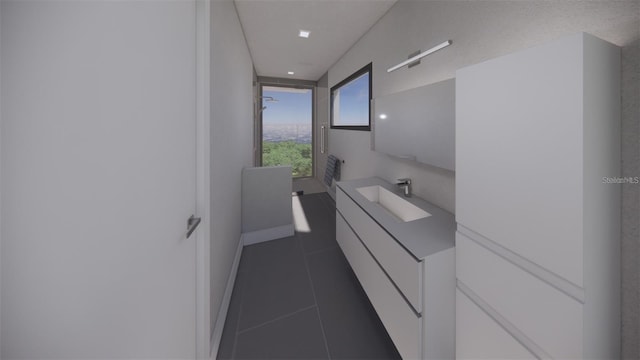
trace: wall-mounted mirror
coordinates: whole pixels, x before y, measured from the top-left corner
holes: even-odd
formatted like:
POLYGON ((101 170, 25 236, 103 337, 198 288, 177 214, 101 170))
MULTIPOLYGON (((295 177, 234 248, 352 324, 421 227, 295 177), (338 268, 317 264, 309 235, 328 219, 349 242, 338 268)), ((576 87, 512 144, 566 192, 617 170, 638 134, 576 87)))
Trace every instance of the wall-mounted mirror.
POLYGON ((373 99, 373 149, 386 154, 454 171, 455 167, 455 78, 373 99))

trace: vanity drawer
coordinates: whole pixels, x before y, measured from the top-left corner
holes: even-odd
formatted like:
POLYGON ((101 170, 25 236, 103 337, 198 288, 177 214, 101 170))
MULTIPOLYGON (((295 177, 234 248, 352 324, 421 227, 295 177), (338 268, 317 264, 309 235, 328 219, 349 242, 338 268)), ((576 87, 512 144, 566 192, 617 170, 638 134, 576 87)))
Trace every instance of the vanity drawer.
POLYGON ((422 262, 417 260, 383 229, 361 208, 338 187, 337 192, 337 207, 340 212, 385 271, 418 313, 422 313, 422 262))
POLYGON ((336 213, 336 239, 380 318, 403 359, 421 359, 422 335, 421 318, 417 317, 392 284, 341 215, 336 213))
POLYGON ((461 291, 456 289, 456 359, 536 359, 536 357, 531 353, 497 323, 461 291))
POLYGON ((456 271, 458 279, 468 287, 484 301, 544 351, 554 358, 581 358, 583 328, 582 317, 583 307, 581 303, 498 255, 457 231, 456 236, 456 271))

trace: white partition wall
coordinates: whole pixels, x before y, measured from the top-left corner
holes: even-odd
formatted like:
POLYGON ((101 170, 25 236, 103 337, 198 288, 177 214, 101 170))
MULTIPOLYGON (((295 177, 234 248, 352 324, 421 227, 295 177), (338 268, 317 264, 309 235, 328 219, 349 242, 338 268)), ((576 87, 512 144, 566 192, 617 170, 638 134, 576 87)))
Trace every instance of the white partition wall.
MULTIPOLYGON (((534 356, 560 358, 619 358, 620 339, 619 276, 620 226, 620 185, 615 183, 620 175, 620 49, 588 34, 580 33, 556 41, 459 70, 456 76, 456 198, 458 295, 462 296, 457 323, 457 335, 461 340, 483 335, 468 333, 482 330, 471 325, 474 318, 467 309, 471 301, 534 356)), ((482 356, 509 356, 499 342, 482 345, 482 356)), ((457 341, 458 356, 475 356, 469 341, 457 341)))
POLYGON ((242 224, 243 240, 246 245, 294 235, 292 200, 292 166, 273 166, 271 167, 256 167, 244 168, 242 172, 242 224))

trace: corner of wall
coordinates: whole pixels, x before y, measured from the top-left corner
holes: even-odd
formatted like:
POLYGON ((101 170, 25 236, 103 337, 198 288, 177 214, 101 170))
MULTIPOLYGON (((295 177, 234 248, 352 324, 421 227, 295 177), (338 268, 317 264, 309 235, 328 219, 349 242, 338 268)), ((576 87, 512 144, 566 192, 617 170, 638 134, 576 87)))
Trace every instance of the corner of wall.
POLYGON ((226 315, 230 306, 230 302, 234 287, 244 244, 242 236, 241 236, 238 244, 232 265, 230 274, 227 280, 223 297, 220 308, 216 317, 216 322, 212 326, 211 337, 210 342, 211 346, 210 353, 210 358, 216 358, 221 342, 222 336, 226 321, 226 315))
POLYGON ((224 320, 225 287, 233 273, 233 259, 240 240, 241 232, 241 168, 252 165, 253 151, 253 92, 254 68, 251 56, 233 0, 211 1, 211 102, 211 130, 209 135, 211 140, 211 165, 210 174, 211 206, 210 289, 211 296, 210 313, 212 325, 224 320))
MULTIPOLYGON (((622 359, 640 359, 640 261, 640 197, 640 184, 622 184, 622 195, 621 224, 622 228, 621 243, 622 297, 622 359)), ((622 139, 622 177, 636 177, 640 175, 640 32, 635 39, 622 47, 622 139)), ((640 2, 637 6, 640 13, 640 2)))
MULTIPOLYGON (((2 210, 0 205, 0 324, 2 323, 2 272, 2 250, 2 210)), ((0 1, 0 84, 2 84, 2 39, 1 33, 2 25, 1 27, 2 11, 2 1, 0 1)), ((2 149, 2 103, 3 99, 2 95, 1 86, 0 87, 0 155, 2 154, 1 147, 2 149)), ((1 155, 0 158, 0 204, 2 204, 2 160, 1 155)), ((2 358, 2 329, 0 325, 0 359, 2 358)))

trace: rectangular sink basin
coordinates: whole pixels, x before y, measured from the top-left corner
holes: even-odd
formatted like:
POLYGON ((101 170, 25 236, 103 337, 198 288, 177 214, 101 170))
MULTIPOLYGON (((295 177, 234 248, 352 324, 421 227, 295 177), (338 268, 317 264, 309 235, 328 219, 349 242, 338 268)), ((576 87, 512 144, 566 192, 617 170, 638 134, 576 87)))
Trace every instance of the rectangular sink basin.
POLYGON ((381 186, 376 185, 372 186, 357 188, 356 190, 368 200, 380 206, 386 210, 399 220, 405 222, 413 221, 431 216, 429 213, 412 204, 406 200, 381 186))

